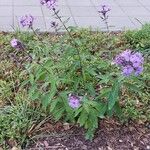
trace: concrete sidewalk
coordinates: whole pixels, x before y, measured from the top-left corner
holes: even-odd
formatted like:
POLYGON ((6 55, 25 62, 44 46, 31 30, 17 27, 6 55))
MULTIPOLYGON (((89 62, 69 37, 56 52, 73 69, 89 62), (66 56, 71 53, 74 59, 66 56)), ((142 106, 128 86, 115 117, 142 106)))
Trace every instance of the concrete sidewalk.
MULTIPOLYGON (((102 31, 105 27, 103 22, 102 22, 98 13, 99 6, 103 4, 109 5, 108 6, 112 9, 109 13, 109 25, 111 26, 111 30, 116 30, 133 29, 138 28, 142 25, 139 22, 143 23, 148 22, 150 23, 150 0, 58 0, 58 8, 60 9, 60 13, 65 21, 67 18, 71 18, 67 25, 83 27, 91 27, 94 29, 102 29, 102 31), (136 20, 138 19, 139 21, 136 20)), ((50 22, 54 20, 51 16, 51 12, 45 7, 41 6, 39 0, 0 0, 0 31, 13 31, 12 26, 14 27, 18 26, 18 18, 23 15, 28 14, 34 15, 36 19, 34 24, 35 28, 38 28, 42 30, 40 31, 49 31, 53 30, 50 27, 50 22)))

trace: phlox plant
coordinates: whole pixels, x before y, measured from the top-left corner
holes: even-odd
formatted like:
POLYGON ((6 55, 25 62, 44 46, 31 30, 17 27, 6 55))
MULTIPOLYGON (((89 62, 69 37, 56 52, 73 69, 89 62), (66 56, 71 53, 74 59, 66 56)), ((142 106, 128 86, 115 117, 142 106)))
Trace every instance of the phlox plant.
MULTIPOLYGON (((66 32, 64 36, 60 37, 60 42, 51 45, 47 48, 51 50, 49 51, 51 52, 44 57, 42 57, 38 60, 34 58, 32 54, 26 54, 31 57, 32 57, 32 61, 25 66, 29 76, 28 80, 24 81, 22 85, 28 84, 28 94, 30 99, 37 102, 41 104, 42 108, 49 113, 51 113, 56 121, 62 119, 67 122, 76 123, 83 127, 87 130, 86 135, 86 139, 92 139, 94 135, 95 130, 98 128, 99 118, 103 118, 107 115, 111 116, 115 113, 120 115, 121 111, 119 103, 119 97, 121 94, 122 88, 126 85, 131 85, 129 84, 123 84, 135 79, 135 78, 142 73, 144 60, 142 55, 140 53, 136 53, 131 50, 127 50, 116 56, 116 58, 112 58, 112 60, 106 60, 100 57, 99 54, 92 54, 91 51, 83 46, 83 41, 78 38, 74 38, 73 31, 68 28, 62 20, 62 18, 59 14, 59 10, 57 10, 57 0, 42 0, 41 3, 44 7, 46 6, 49 10, 53 12, 55 17, 62 25, 66 32), (123 71, 120 74, 119 68, 123 71)), ((14 38, 11 42, 12 47, 16 49, 22 49, 22 51, 26 51, 21 41, 14 38)), ((20 23, 31 28, 34 22, 33 16, 23 18, 20 23)), ((103 19, 107 20, 107 17, 106 13, 111 10, 103 6, 103 10, 99 12, 102 13, 104 18, 103 19)), ((59 26, 55 21, 51 23, 51 27, 55 28, 59 26)), ((45 47, 41 47, 46 49, 48 45, 45 43, 45 47)), ((43 41, 38 41, 40 42, 44 43, 43 41)))
POLYGON ((106 26, 107 32, 109 32, 108 17, 109 19, 108 12, 110 12, 111 9, 106 5, 102 5, 100 8, 100 10, 98 11, 102 20, 105 24, 106 26))

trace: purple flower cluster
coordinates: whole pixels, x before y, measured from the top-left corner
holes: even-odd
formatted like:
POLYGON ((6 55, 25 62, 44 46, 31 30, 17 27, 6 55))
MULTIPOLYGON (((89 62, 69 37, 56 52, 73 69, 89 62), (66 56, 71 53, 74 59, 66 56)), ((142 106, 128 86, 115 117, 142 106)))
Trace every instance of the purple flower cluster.
POLYGON ((107 18, 107 14, 111 9, 106 5, 102 5, 99 11, 98 11, 101 15, 102 13, 102 19, 106 19, 107 18))
POLYGON ((122 72, 124 76, 129 76, 134 73, 135 76, 137 76, 142 73, 143 69, 144 58, 143 57, 141 53, 137 52, 133 52, 130 50, 126 50, 117 56, 116 57, 114 62, 122 68, 122 72))
POLYGON ((81 102, 81 98, 78 96, 71 94, 70 93, 68 98, 69 104, 69 106, 73 108, 74 109, 80 107, 81 103, 79 102, 81 102))
POLYGON ((55 9, 57 0, 42 0, 39 2, 43 5, 46 5, 50 10, 53 9, 55 9))
POLYGON ((24 15, 26 16, 22 16, 20 19, 20 24, 23 26, 21 27, 26 27, 31 28, 33 25, 34 17, 31 15, 24 15))
POLYGON ((10 43, 13 48, 15 48, 19 49, 23 48, 22 44, 19 40, 14 38, 14 39, 11 40, 10 43))

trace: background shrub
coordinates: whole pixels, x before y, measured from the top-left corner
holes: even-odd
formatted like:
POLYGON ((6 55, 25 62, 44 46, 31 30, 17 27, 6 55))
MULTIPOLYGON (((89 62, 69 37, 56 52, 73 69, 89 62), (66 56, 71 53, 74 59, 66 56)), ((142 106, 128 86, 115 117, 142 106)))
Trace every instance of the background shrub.
POLYGON ((141 29, 137 30, 130 30, 125 32, 125 34, 123 34, 126 41, 126 44, 129 44, 131 48, 143 51, 150 51, 149 48, 150 50, 150 25, 148 24, 144 24, 146 25, 143 25, 141 29))

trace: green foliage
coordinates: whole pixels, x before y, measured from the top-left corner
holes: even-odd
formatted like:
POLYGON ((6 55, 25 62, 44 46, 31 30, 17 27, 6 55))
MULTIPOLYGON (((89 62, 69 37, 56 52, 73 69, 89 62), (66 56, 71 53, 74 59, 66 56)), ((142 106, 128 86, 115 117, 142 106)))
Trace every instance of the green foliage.
POLYGON ((125 93, 124 103, 125 103, 123 108, 123 112, 125 116, 123 119, 128 120, 126 119, 139 120, 143 122, 147 121, 148 123, 150 120, 150 101, 149 96, 150 98, 150 65, 149 60, 146 60, 145 58, 145 62, 144 71, 143 75, 138 77, 139 78, 134 78, 134 79, 132 82, 131 80, 127 82, 125 80, 124 84, 129 88, 127 89, 126 89, 125 93), (128 85, 125 84, 129 83, 128 84, 128 85))
MULTIPOLYGON (((111 63, 116 53, 129 47, 140 49, 145 48, 137 45, 137 41, 141 39, 141 37, 135 42, 130 42, 127 37, 132 39, 128 31, 124 36, 126 41, 121 41, 123 40, 122 36, 113 34, 108 35, 104 33, 98 32, 93 33, 89 30, 83 29, 79 30, 75 29, 71 31, 72 38, 66 34, 60 36, 40 35, 41 39, 40 41, 37 37, 30 33, 26 33, 18 32, 12 35, 3 36, 0 41, 6 51, 2 52, 1 73, 0 88, 0 100, 4 103, 1 107, 1 112, 0 122, 2 130, 2 134, 0 136, 2 144, 7 139, 13 138, 22 143, 27 137, 26 133, 33 124, 34 120, 36 123, 41 115, 39 115, 44 109, 45 115, 52 115, 55 121, 62 120, 69 122, 78 124, 86 129, 86 139, 92 139, 95 131, 98 126, 99 120, 109 116, 109 117, 116 116, 123 120, 132 119, 146 121, 150 121, 149 102, 149 84, 150 79, 149 70, 149 61, 147 56, 144 52, 145 60, 144 72, 140 77, 125 78, 127 79, 122 78, 118 69, 111 63), (26 48, 26 52, 32 56, 32 62, 25 62, 20 69, 7 57, 10 52, 14 50, 9 46, 9 42, 12 37, 16 37, 24 43, 26 48), (71 93, 78 95, 82 97, 81 106, 77 109, 72 109, 68 104, 68 95, 71 93), (28 92, 28 96, 16 98, 18 95, 18 91, 23 91, 28 92), (41 107, 36 108, 31 105, 29 105, 35 103, 41 107), (127 41, 127 45, 123 44, 127 41)), ((24 53, 20 56, 25 57, 26 53, 24 53)), ((140 31, 132 31, 136 33, 140 31)), ((148 40, 146 39, 141 42, 148 40)))
POLYGON ((4 100, 5 99, 6 101, 6 99, 11 97, 12 93, 11 88, 11 83, 7 83, 6 81, 0 80, 0 100, 1 104, 4 100))
MULTIPOLYGON (((117 68, 113 65, 111 65, 112 56, 116 53, 114 52, 105 53, 105 49, 101 49, 92 51, 93 44, 93 40, 91 40, 91 44, 87 44, 90 37, 84 35, 88 35, 86 30, 81 30, 81 34, 77 36, 78 32, 74 31, 73 34, 71 31, 71 37, 67 35, 60 37, 59 42, 53 43, 52 48, 49 49, 51 53, 47 54, 47 56, 40 55, 40 62, 35 58, 31 64, 26 67, 29 75, 28 82, 30 86, 29 91, 29 98, 34 101, 38 101, 46 111, 50 112, 53 116, 56 121, 62 119, 69 122, 75 122, 87 129, 86 138, 90 139, 94 136, 94 132, 98 126, 99 118, 103 118, 107 115, 112 116, 115 114, 120 117, 122 112, 119 103, 120 98, 122 89, 131 89, 131 91, 137 92, 138 88, 133 83, 138 79, 136 78, 124 79, 120 74, 117 68), (83 97, 82 100, 82 104, 77 110, 73 110, 68 104, 68 94, 73 93, 83 97), (101 86, 101 89, 97 91, 96 86, 101 86), (58 46, 62 48, 58 50, 58 46)), ((99 44, 98 38, 101 37, 100 39, 105 43, 110 37, 107 40, 107 36, 102 34, 98 35, 97 36, 97 32, 95 37, 99 44)), ((45 48, 48 49, 46 44, 45 48)))
POLYGON ((141 29, 137 30, 130 30, 124 33, 126 34, 123 35, 126 41, 126 43, 130 45, 130 47, 138 50, 145 51, 149 51, 150 47, 150 26, 149 24, 145 24, 141 29))
POLYGON ((33 125, 33 123, 38 122, 38 121, 42 115, 40 111, 35 109, 33 109, 33 108, 27 99, 26 94, 22 92, 16 96, 16 99, 17 103, 15 104, 5 106, 2 108, 0 108, 0 144, 4 147, 6 146, 7 148, 7 142, 11 140, 15 142, 17 141, 17 143, 21 145, 28 139, 30 135, 28 131, 30 130, 33 125), (26 102, 25 100, 26 98, 26 102))
MULTIPOLYGON (((118 97, 118 90, 114 93, 113 89, 109 91, 110 95, 112 91, 113 99, 110 97, 107 103, 107 95, 101 98, 99 91, 96 93, 96 87, 99 86, 105 87, 106 86, 110 87, 114 84, 113 80, 116 73, 112 73, 112 70, 116 70, 115 67, 111 66, 111 62, 110 60, 102 56, 105 51, 104 49, 96 50, 93 51, 94 41, 96 40, 100 45, 103 38, 103 43, 107 45, 106 35, 96 33, 95 38, 91 39, 91 44, 87 45, 90 40, 89 31, 85 30, 81 30, 81 34, 77 37, 78 31, 73 31, 72 35, 73 41, 70 41, 70 38, 67 34, 59 38, 58 42, 56 42, 48 46, 46 41, 41 41, 42 45, 38 43, 39 47, 42 46, 43 52, 38 53, 33 50, 30 54, 33 56, 32 63, 30 64, 27 63, 25 66, 28 77, 23 83, 24 86, 29 85, 28 94, 30 100, 38 102, 45 110, 53 115, 55 120, 63 119, 69 122, 76 122, 87 129, 87 137, 91 138, 95 130, 98 126, 98 119, 99 117, 103 118, 107 111, 108 106, 110 111, 114 106, 118 97), (81 112, 77 115, 74 114, 74 110, 72 110, 68 104, 68 94, 74 93, 86 98, 86 101, 83 100, 83 106, 81 106, 81 112), (81 118, 87 118, 85 121, 81 118), (94 120, 91 122, 92 118, 94 120), (107 59, 107 61, 103 60, 107 59), (89 111, 86 113, 84 112, 89 111)), ((24 46, 30 47, 30 43, 28 43, 24 46)), ((113 54, 112 52, 105 55, 109 56, 113 54)), ((33 43, 31 47, 34 47, 33 43)), ((21 76, 24 76, 23 72, 21 76)))

